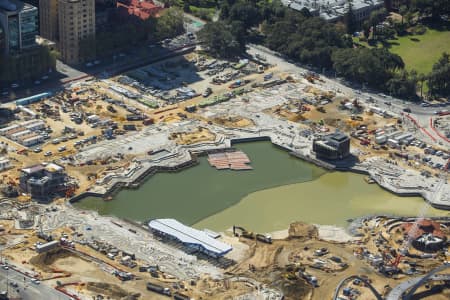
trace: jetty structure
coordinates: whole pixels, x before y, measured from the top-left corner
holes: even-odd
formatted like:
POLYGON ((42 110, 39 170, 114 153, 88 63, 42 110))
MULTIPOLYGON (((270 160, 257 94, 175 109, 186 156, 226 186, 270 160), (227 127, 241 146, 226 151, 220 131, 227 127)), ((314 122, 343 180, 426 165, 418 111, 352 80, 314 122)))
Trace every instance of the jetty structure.
POLYGON ((231 152, 214 153, 208 154, 208 160, 209 164, 219 170, 227 169, 236 170, 252 170, 253 168, 249 165, 250 161, 248 157, 244 152, 240 151, 235 151, 231 152))

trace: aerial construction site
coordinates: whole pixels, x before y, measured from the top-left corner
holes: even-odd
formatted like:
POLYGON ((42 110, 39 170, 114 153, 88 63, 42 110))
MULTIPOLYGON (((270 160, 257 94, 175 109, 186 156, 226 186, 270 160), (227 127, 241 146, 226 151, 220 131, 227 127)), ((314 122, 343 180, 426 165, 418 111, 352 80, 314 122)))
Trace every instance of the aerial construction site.
MULTIPOLYGON (((50 299, 240 299, 448 299, 450 294, 449 251, 450 219, 446 210, 450 209, 450 188, 448 183, 450 116, 443 111, 429 114, 428 108, 412 107, 397 99, 346 86, 339 81, 295 66, 270 53, 251 48, 248 56, 235 61, 216 60, 195 51, 107 78, 91 77, 67 84, 62 91, 32 96, 2 105, 3 115, 0 131, 1 160, 0 244, 2 265, 0 287, 11 298, 50 299), (114 205, 116 194, 123 189, 137 189, 159 173, 180 171, 197 166, 204 156, 215 172, 252 172, 257 169, 250 155, 235 147, 239 142, 268 141, 292 155, 329 171, 352 172, 365 175, 360 185, 375 183, 396 196, 421 196, 424 207, 410 216, 378 215, 354 215, 347 228, 306 223, 293 219, 289 228, 272 232, 256 232, 239 224, 229 224, 228 229, 218 232, 163 215, 144 221, 102 215, 95 211, 79 209, 75 204, 92 195, 114 205), (431 209, 441 212, 435 216, 428 216, 431 209)), ((197 208, 184 206, 190 199, 181 199, 179 205, 189 214, 197 208)), ((202 189, 201 180, 192 189, 202 189)), ((333 214, 324 207, 324 213, 333 214)))

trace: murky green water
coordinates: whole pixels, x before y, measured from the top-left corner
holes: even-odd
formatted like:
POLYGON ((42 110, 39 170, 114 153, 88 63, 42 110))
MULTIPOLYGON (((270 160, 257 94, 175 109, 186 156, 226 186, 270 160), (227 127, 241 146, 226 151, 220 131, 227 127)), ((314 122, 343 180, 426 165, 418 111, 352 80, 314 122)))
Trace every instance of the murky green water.
MULTIPOLYGON (((106 202, 97 198, 87 198, 76 204, 78 208, 96 210, 100 213, 142 221, 152 218, 171 217, 200 228, 206 227, 216 230, 224 230, 236 223, 257 231, 271 231, 286 228, 291 221, 298 220, 322 224, 345 225, 346 219, 373 213, 389 213, 403 215, 414 215, 425 202, 419 197, 402 198, 389 193, 374 185, 367 185, 361 175, 337 172, 329 173, 320 168, 290 156, 286 152, 275 147, 268 142, 255 142, 235 145, 250 157, 254 171, 232 171, 226 170, 218 171, 209 166, 205 158, 201 159, 200 165, 177 173, 163 173, 150 177, 138 190, 122 190, 112 201, 106 202)), ((431 208, 429 214, 448 214, 431 208)))

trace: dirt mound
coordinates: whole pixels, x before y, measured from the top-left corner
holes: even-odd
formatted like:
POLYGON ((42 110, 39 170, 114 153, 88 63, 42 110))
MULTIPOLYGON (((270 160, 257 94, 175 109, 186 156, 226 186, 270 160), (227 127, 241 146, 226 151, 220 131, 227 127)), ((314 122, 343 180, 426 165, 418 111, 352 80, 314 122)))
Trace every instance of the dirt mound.
POLYGON ((254 122, 250 119, 239 116, 230 116, 226 117, 217 117, 212 120, 215 123, 223 126, 230 127, 241 128, 245 127, 254 126, 254 122))
POLYGON ((283 292, 284 298, 284 299, 288 300, 293 299, 291 300, 302 299, 306 299, 307 295, 311 293, 311 286, 302 279, 290 280, 285 279, 281 279, 281 280, 274 282, 273 286, 277 287, 279 289, 283 292))
POLYGON ((294 222, 296 223, 291 223, 288 231, 289 235, 288 239, 307 239, 316 238, 318 235, 318 229, 313 225, 302 222, 294 222))
POLYGON ((101 282, 88 282, 86 285, 87 290, 110 297, 114 299, 130 300, 139 299, 140 295, 138 294, 131 294, 126 291, 120 287, 114 284, 105 283, 101 282))

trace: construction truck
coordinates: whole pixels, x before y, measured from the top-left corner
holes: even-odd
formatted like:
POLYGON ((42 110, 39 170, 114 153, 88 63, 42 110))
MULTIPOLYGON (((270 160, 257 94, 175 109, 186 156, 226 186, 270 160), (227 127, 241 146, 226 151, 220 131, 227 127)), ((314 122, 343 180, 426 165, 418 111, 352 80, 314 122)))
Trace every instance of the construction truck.
POLYGON ((317 106, 317 111, 321 112, 322 113, 326 113, 326 111, 324 107, 320 106, 318 108, 317 106))

